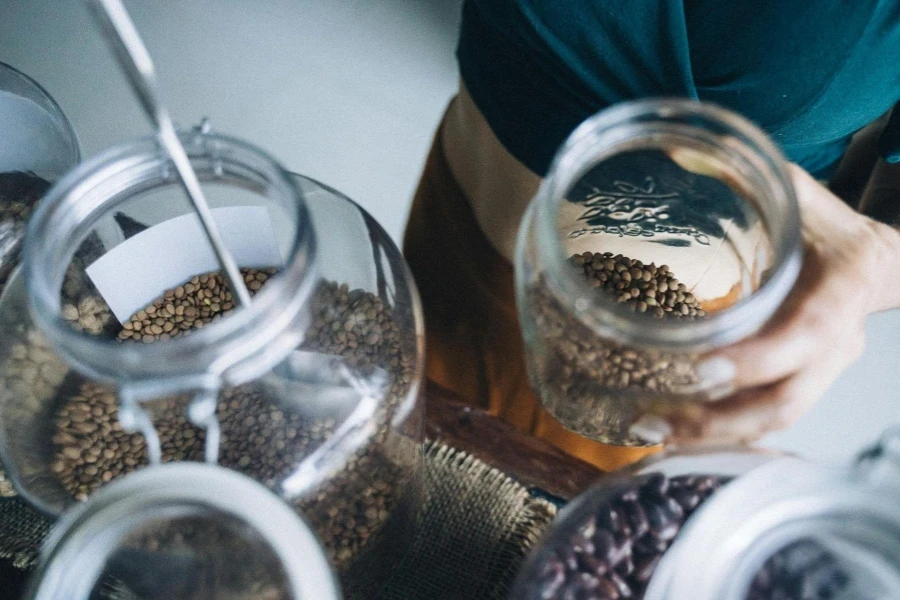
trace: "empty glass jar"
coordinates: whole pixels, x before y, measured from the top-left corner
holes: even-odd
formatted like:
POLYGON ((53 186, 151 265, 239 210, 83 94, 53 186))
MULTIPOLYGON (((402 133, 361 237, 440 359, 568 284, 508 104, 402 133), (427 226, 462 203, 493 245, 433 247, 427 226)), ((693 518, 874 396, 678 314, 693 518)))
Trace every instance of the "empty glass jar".
POLYGON ((263 152, 240 141, 199 130, 181 136, 226 245, 237 262, 253 301, 239 308, 168 160, 154 138, 119 145, 83 164, 51 189, 32 219, 25 244, 23 268, 15 273, 0 303, 0 453, 19 492, 37 507, 55 516, 109 482, 150 463, 207 460, 248 475, 274 491, 308 519, 330 554, 348 597, 370 597, 407 551, 420 506, 422 326, 417 294, 400 253, 378 224, 351 200, 310 179, 287 173, 263 152))
POLYGON ((0 293, 13 267, 18 263, 25 223, 35 204, 48 188, 78 163, 80 154, 78 141, 69 121, 58 105, 41 86, 26 75, 0 61, 0 293))
POLYGON ((889 598, 900 588, 900 431, 892 432, 848 470, 818 466, 799 459, 742 449, 698 450, 690 453, 666 452, 604 480, 566 507, 538 550, 534 552, 519 575, 511 600, 621 600, 788 600, 889 598))
POLYGON ((731 382, 697 371, 698 356, 750 336, 767 322, 791 290, 802 263, 798 208, 786 167, 779 151, 755 126, 726 110, 696 102, 677 100, 647 100, 620 104, 594 116, 579 127, 559 151, 523 222, 516 258, 517 294, 530 378, 545 408, 569 430, 608 444, 644 446, 660 442, 653 433, 631 427, 643 416, 656 411, 677 410, 682 402, 714 400, 728 393, 731 382))

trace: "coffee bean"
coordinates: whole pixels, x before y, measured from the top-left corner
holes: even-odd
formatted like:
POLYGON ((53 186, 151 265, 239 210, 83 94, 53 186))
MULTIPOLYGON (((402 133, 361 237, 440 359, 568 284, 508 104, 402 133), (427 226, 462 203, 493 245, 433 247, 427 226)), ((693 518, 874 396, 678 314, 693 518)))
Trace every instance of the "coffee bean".
POLYGON ((640 496, 648 498, 654 501, 665 498, 667 494, 669 486, 669 479, 660 473, 653 473, 648 476, 640 488, 640 496))
POLYGON ((615 537, 612 531, 605 529, 600 529, 595 534, 592 539, 595 549, 595 555, 608 566, 613 564, 613 554, 616 547, 615 537))
MULTIPOLYGON (((369 445, 360 449, 329 481, 293 501, 316 529, 340 574, 346 572, 364 551, 382 555, 393 551, 392 529, 402 529, 416 490, 409 478, 413 467, 394 457, 416 456, 415 439, 399 436, 390 429, 395 407, 406 398, 415 374, 415 341, 410 332, 397 324, 390 308, 376 295, 332 282, 321 282, 310 301, 311 326, 302 349, 342 357, 348 367, 363 376, 379 370, 389 374, 384 404, 377 413, 378 426, 369 445), (401 452, 395 447, 398 443, 410 445, 401 452)), ((311 419, 303 411, 287 410, 260 385, 250 384, 222 392, 216 412, 221 426, 220 464, 245 473, 274 489, 308 456, 332 436, 338 424, 333 418, 311 419)), ((52 465, 62 484, 76 499, 83 500, 102 485, 147 464, 148 457, 143 437, 124 433, 118 422, 118 404, 114 390, 84 381, 61 403, 55 423, 56 459, 52 465)), ((124 343, 149 342, 189 334, 227 313, 232 303, 206 302, 211 298, 224 298, 225 280, 219 273, 200 275, 166 293, 133 316, 114 336, 124 343), (136 332, 136 336, 121 335, 127 331, 136 332)), ((185 417, 186 398, 171 398, 154 402, 154 422, 161 441, 163 461, 202 460, 206 433, 193 427, 185 417)), ((241 269, 257 292, 277 272, 272 269, 241 269)))
MULTIPOLYGON (((641 415, 638 408, 630 409, 622 404, 655 395, 674 393, 677 389, 700 383, 693 369, 692 355, 629 347, 600 336, 578 319, 572 312, 549 288, 540 277, 529 290, 535 329, 544 347, 538 350, 541 396, 544 407, 567 428, 595 440, 621 445, 647 445, 644 440, 633 437, 629 428, 641 415), (622 360, 626 352, 631 358, 622 360)), ((658 318, 691 321, 705 316, 697 300, 665 265, 659 267, 619 255, 588 252, 571 257, 571 264, 599 294, 633 310, 637 319, 652 315, 658 318)))
POLYGON ((662 554, 654 554, 648 555, 640 555, 635 564, 635 569, 633 573, 633 579, 639 586, 646 585, 649 581, 662 557, 662 554))

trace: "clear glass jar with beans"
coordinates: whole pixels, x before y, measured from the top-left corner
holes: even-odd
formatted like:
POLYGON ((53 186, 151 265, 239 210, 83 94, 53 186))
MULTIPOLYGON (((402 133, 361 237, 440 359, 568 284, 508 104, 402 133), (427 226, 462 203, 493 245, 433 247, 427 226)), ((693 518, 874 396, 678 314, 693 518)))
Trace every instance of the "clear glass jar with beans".
POLYGON ((374 220, 347 197, 308 178, 288 173, 264 152, 244 142, 199 129, 180 135, 224 241, 252 298, 248 306, 239 306, 165 153, 152 138, 122 144, 86 162, 53 187, 34 216, 26 241, 23 267, 15 272, 0 304, 0 456, 22 498, 55 516, 126 474, 160 462, 207 461, 243 473, 271 489, 307 519, 320 538, 341 579, 347 597, 371 597, 406 553, 421 505, 422 377, 422 326, 417 294, 398 249, 374 220))
POLYGON ((802 261, 798 207, 782 155, 760 130, 742 118, 716 106, 695 102, 663 99, 621 103, 594 116, 581 125, 561 147, 523 221, 516 258, 517 297, 530 380, 545 409, 569 430, 598 441, 621 446, 657 445, 662 435, 644 422, 633 428, 645 415, 682 409, 687 403, 713 401, 731 392, 730 376, 705 373, 697 368, 703 354, 750 337, 771 318, 792 288, 802 261))

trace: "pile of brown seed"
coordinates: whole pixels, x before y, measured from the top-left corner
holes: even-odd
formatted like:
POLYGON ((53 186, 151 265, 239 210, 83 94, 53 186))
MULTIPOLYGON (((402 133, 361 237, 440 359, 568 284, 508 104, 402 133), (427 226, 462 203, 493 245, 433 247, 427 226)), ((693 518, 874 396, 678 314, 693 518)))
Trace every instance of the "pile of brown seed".
MULTIPOLYGON (((84 500, 106 482, 148 464, 147 447, 142 435, 124 433, 118 421, 118 402, 114 389, 85 381, 80 387, 79 393, 71 397, 56 414, 54 442, 57 449, 56 458, 51 467, 68 491, 78 500, 84 500)), ((248 474, 272 487, 333 432, 334 420, 308 423, 295 413, 288 413, 250 385, 224 391, 217 405, 222 437, 221 443, 220 464, 248 474)), ((161 444, 163 462, 203 459, 205 432, 189 423, 186 417, 186 398, 171 398, 153 403, 150 407, 161 444)))
MULTIPOLYGON (((22 466, 23 470, 39 472, 47 467, 41 453, 45 448, 46 440, 40 439, 40 450, 35 449, 35 431, 41 431, 42 419, 53 402, 69 371, 68 367, 51 348, 49 342, 34 329, 26 326, 27 317, 23 306, 21 315, 9 314, 9 320, 4 322, 0 336, 6 343, 0 346, 0 354, 5 362, 0 381, 0 403, 4 408, 4 419, 15 426, 6 428, 7 442, 26 464, 22 466)), ((13 486, 4 473, 0 472, 0 497, 16 495, 13 486)))
MULTIPOLYGON (((398 553, 397 543, 404 539, 402 529, 414 518, 420 490, 410 479, 417 470, 421 451, 416 431, 398 431, 392 420, 397 405, 405 400, 413 380, 415 365, 415 339, 411 324, 398 323, 393 313, 377 295, 361 290, 350 290, 346 284, 322 281, 313 301, 313 324, 303 349, 344 357, 346 363, 366 375, 378 367, 390 375, 385 401, 375 418, 378 428, 369 447, 355 454, 344 469, 318 490, 300 500, 297 505, 317 530, 339 571, 354 568, 354 560, 364 549, 366 554, 394 556, 398 553)), ((367 595, 365 569, 355 569, 353 576, 344 578, 345 587, 349 583, 360 590, 358 596, 367 595)))
MULTIPOLYGON (((136 468, 147 464, 147 453, 143 438, 138 434, 126 434, 119 425, 117 396, 113 390, 91 383, 84 383, 80 388, 79 393, 68 400, 55 415, 55 433, 52 439, 56 449, 56 458, 50 469, 57 474, 64 487, 78 500, 86 500, 88 495, 105 483, 136 468)), ((174 442, 162 439, 167 456, 174 452, 174 442)))
MULTIPOLYGON (((334 476, 317 488, 304 492, 294 501, 318 533, 342 575, 354 568, 353 585, 361 590, 372 588, 361 583, 375 574, 354 569, 361 554, 394 556, 404 540, 402 532, 415 517, 420 489, 410 481, 421 457, 417 431, 398 431, 392 419, 399 404, 406 400, 415 371, 415 337, 412 325, 398 322, 391 308, 377 295, 326 280, 319 284, 311 299, 312 323, 301 349, 341 357, 344 363, 362 376, 385 374, 385 399, 374 418, 379 425, 371 437, 334 476)), ((262 385, 250 384, 222 392, 217 409, 221 427, 220 463, 250 476, 274 488, 334 432, 337 422, 328 418, 314 419, 286 409, 262 385)), ((114 391, 82 380, 75 393, 63 400, 56 417, 55 460, 52 467, 66 488, 78 499, 83 499, 108 481, 147 463, 146 445, 141 435, 126 435, 118 425, 118 408, 114 391)), ((115 336, 124 343, 152 342, 182 335, 218 319, 232 308, 231 295, 220 273, 201 275, 166 293, 133 316, 115 336)), ((163 460, 202 460, 205 434, 186 421, 183 398, 154 402, 154 423, 160 435, 163 460)), ((276 271, 269 269, 243 269, 244 279, 251 293, 260 289, 276 271)), ((80 313, 77 324, 88 330, 80 313)))
POLYGON ((298 413, 286 410, 256 385, 249 384, 236 388, 226 390, 219 399, 218 412, 221 428, 220 464, 251 476, 269 487, 275 487, 299 465, 301 461, 333 434, 336 424, 334 419, 328 418, 316 420, 306 419, 298 413))
MULTIPOLYGON (((532 350, 530 359, 532 376, 539 389, 543 407, 567 428, 592 439, 618 445, 647 445, 644 441, 633 437, 628 430, 646 408, 635 399, 656 395, 665 395, 698 383, 693 366, 693 357, 683 354, 627 346, 599 336, 571 313, 549 289, 545 281, 540 278, 530 290, 534 322, 542 348, 532 350)), ((587 253, 571 257, 571 262, 598 291, 626 304, 635 312, 652 314, 658 318, 697 319, 707 316, 698 301, 666 266, 647 265, 624 256, 607 253, 587 253)))
POLYGON ((581 269, 593 287, 602 289, 615 296, 617 302, 627 304, 634 310, 641 313, 650 312, 660 319, 667 316, 680 317, 702 317, 706 314, 692 293, 688 291, 685 285, 677 280, 666 265, 657 267, 653 262, 647 265, 619 254, 586 252, 571 256, 572 264, 581 269))
MULTIPOLYGON (((194 277, 184 284, 166 292, 162 296, 134 315, 125 323, 117 336, 121 340, 133 339, 148 343, 159 340, 179 337, 185 333, 202 327, 219 319, 234 307, 233 298, 226 281, 221 273, 211 273, 194 277)), ((276 269, 255 269, 243 268, 241 273, 251 295, 255 294, 269 278, 276 273, 276 269)))

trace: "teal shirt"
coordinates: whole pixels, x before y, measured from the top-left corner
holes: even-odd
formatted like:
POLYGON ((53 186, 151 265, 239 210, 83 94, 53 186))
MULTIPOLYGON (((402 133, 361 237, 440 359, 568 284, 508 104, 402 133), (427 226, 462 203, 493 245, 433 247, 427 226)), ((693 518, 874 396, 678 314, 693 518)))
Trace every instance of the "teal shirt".
MULTIPOLYGON (((741 0, 733 3, 710 0, 466 0, 458 54, 461 74, 474 100, 502 144, 532 171, 544 176, 558 146, 579 123, 602 108, 627 99, 656 96, 679 96, 714 102, 744 115, 768 132, 790 158, 820 178, 828 175, 844 152, 853 133, 887 112, 900 98, 900 0, 741 0)), ((900 146, 900 140, 889 140, 887 146, 900 146)))

